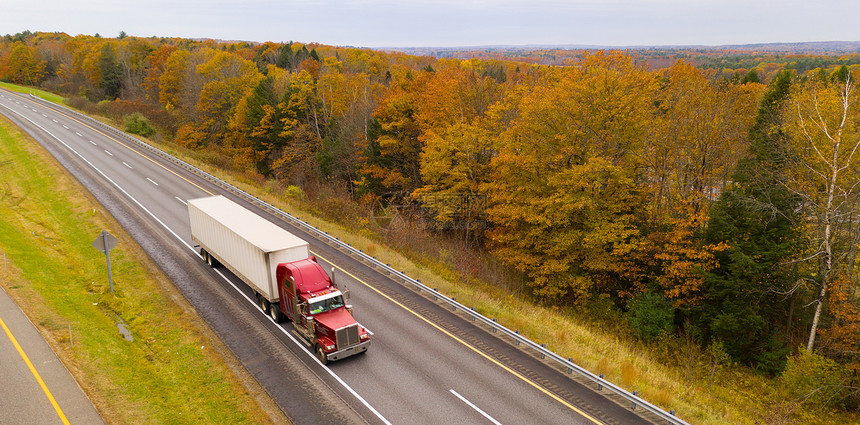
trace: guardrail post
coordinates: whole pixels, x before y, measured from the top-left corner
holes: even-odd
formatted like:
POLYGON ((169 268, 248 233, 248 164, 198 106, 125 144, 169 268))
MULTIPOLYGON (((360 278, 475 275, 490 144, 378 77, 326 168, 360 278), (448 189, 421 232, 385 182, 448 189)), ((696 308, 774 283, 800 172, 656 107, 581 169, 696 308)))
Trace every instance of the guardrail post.
MULTIPOLYGON (((598 382, 598 391, 600 391, 604 388, 603 387, 601 382, 598 382)), ((602 380, 604 377, 604 375, 603 374, 599 374, 599 378, 602 380)))

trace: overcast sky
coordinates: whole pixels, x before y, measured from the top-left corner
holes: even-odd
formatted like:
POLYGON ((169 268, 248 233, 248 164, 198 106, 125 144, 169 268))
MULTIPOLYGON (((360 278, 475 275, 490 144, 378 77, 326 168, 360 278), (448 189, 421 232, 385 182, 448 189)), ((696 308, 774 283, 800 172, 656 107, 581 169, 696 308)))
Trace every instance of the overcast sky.
POLYGON ((852 0, 395 0, 0 0, 0 34, 13 34, 26 30, 115 37, 122 31, 135 36, 210 38, 229 40, 317 42, 330 45, 368 47, 435 47, 530 44, 624 46, 655 45, 712 45, 815 41, 860 41, 860 1, 852 0))

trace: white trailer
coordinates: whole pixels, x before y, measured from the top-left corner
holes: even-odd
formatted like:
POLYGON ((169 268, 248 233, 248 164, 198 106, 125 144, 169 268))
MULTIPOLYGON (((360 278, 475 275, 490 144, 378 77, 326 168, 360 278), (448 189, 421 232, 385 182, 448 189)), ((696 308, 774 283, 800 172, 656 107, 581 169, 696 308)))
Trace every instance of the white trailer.
POLYGON ((192 240, 201 247, 201 256, 213 267, 222 264, 230 270, 270 303, 278 304, 279 298, 276 277, 276 268, 278 264, 302 260, 310 257, 308 243, 278 226, 255 214, 223 196, 219 195, 210 197, 188 200, 188 208, 192 240))

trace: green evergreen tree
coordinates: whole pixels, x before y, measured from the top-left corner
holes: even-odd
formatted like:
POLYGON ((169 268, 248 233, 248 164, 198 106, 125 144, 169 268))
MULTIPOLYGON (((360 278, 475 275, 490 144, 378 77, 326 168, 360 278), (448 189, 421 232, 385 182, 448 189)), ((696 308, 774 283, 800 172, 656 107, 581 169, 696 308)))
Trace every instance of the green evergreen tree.
POLYGON ((106 43, 102 48, 98 64, 101 75, 101 88, 106 99, 111 100, 119 98, 122 93, 122 66, 117 62, 116 53, 113 47, 110 43, 106 43))
POLYGON ((750 132, 750 156, 740 161, 733 178, 733 186, 726 190, 711 210, 711 217, 705 236, 708 243, 727 242, 730 248, 716 254, 721 267, 707 274, 703 301, 694 313, 703 332, 704 341, 719 340, 735 360, 754 365, 771 374, 783 369, 789 349, 788 342, 773 337, 784 328, 792 310, 788 287, 796 280, 795 271, 785 263, 800 250, 803 238, 796 225, 799 199, 793 195, 779 182, 785 166, 781 145, 783 137, 780 127, 780 107, 788 95, 792 76, 791 71, 781 71, 769 85, 761 104, 756 121, 750 132))
POLYGON ((752 69, 742 78, 741 82, 742 84, 749 83, 761 83, 761 80, 757 72, 753 69, 752 69))
MULTIPOLYGON (((255 131, 245 136, 251 141, 254 150, 260 152, 264 151, 268 152, 279 145, 281 142, 279 135, 283 130, 283 124, 277 106, 279 102, 276 94, 274 90, 274 80, 270 77, 261 81, 254 89, 252 93, 246 100, 248 107, 246 111, 246 116, 247 122, 257 124, 261 122, 267 113, 265 107, 270 107, 277 115, 270 120, 272 127, 265 132, 255 131)), ((256 167, 258 172, 264 175, 271 175, 271 169, 268 160, 265 158, 257 162, 256 167)))
POLYGON ((292 41, 279 49, 279 54, 276 62, 276 66, 284 69, 288 69, 292 70, 295 69, 294 60, 294 56, 292 48, 292 41))

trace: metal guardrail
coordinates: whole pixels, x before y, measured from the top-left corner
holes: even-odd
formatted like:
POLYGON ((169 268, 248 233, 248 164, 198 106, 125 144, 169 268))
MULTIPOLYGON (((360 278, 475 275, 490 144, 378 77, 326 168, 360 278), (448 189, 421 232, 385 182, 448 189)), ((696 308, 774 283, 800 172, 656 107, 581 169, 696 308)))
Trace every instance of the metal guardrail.
POLYGON ((543 358, 548 358, 555 361, 570 374, 575 372, 598 386, 598 390, 606 390, 619 396, 628 402, 632 410, 640 408, 671 424, 690 425, 674 415, 674 411, 667 412, 632 393, 577 365, 570 359, 566 359, 556 353, 510 329, 445 295, 396 269, 336 238, 291 214, 269 204, 234 186, 204 171, 126 133, 93 118, 66 107, 45 100, 31 94, 30 96, 54 108, 60 108, 104 130, 120 137, 164 159, 189 171, 261 208, 314 235, 323 242, 342 250, 391 276, 397 277, 405 284, 410 284, 417 292, 424 291, 446 303, 455 311, 467 314, 474 321, 479 321, 492 329, 494 333, 499 332, 513 339, 517 345, 521 344, 535 351, 543 358))

